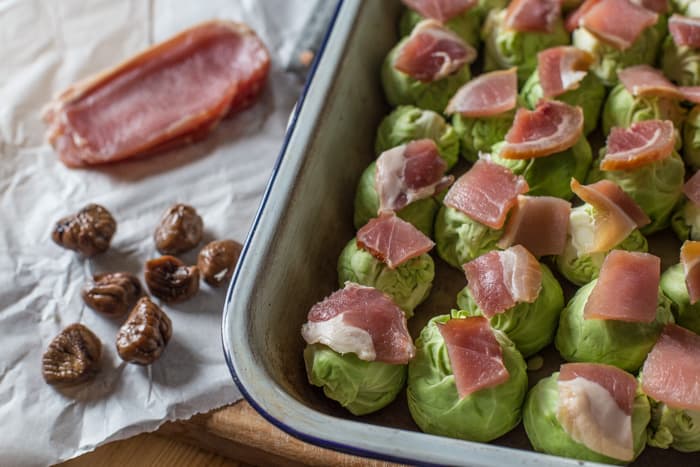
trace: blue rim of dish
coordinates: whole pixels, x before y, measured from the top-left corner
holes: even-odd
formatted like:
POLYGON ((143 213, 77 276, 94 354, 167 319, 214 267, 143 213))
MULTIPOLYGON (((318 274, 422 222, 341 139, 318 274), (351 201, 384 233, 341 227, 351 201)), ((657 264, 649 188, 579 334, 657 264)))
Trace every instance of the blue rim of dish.
MULTIPOLYGON (((231 357, 231 351, 225 338, 225 329, 233 290, 241 270, 237 269, 229 286, 223 311, 221 337, 225 360, 234 381, 243 396, 251 406, 269 422, 278 428, 299 439, 319 446, 359 456, 415 465, 439 465, 424 462, 418 463, 414 460, 375 452, 313 436, 300 431, 284 423, 265 411, 263 407, 257 403, 238 378, 231 357)), ((239 259, 239 263, 246 257, 249 247, 249 243, 257 229, 262 214, 267 204, 272 187, 277 177, 281 163, 286 153, 304 103, 329 39, 334 27, 344 0, 338 0, 336 7, 312 65, 288 126, 281 149, 275 163, 260 204, 245 242, 239 259)))

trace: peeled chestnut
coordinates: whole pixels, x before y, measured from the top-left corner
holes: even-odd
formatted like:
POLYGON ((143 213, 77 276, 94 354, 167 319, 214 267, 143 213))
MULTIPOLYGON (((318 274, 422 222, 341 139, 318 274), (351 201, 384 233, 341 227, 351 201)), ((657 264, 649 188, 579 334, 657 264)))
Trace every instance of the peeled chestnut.
POLYGON ((97 204, 88 204, 77 213, 60 219, 56 224, 52 233, 52 239, 59 245, 65 248, 77 251, 89 257, 106 251, 116 230, 116 221, 107 209, 97 204))
POLYGON ((194 208, 188 205, 182 204, 175 204, 164 213, 154 234, 154 238, 156 247, 161 254, 174 255, 186 252, 192 249, 201 241, 203 233, 203 221, 194 208))
POLYGON ((184 301, 195 295, 199 289, 199 269, 195 266, 187 266, 177 258, 170 256, 163 256, 146 262, 144 277, 149 290, 153 295, 169 303, 174 303, 184 301))
POLYGON ((126 314, 141 295, 142 291, 141 283, 137 277, 131 274, 123 272, 109 273, 95 275, 92 281, 88 282, 82 289, 81 294, 84 301, 89 307, 103 314, 110 316, 118 316, 126 314))
POLYGON ((69 386, 85 382, 93 378, 100 371, 101 349, 101 342, 93 332, 83 325, 77 323, 68 326, 52 340, 42 358, 42 373, 45 380, 48 384, 60 386, 69 386))
POLYGON ((242 245, 236 241, 230 240, 222 240, 209 242, 200 252, 198 256, 197 265, 205 282, 214 287, 218 287, 230 280, 242 249, 242 245))
POLYGON ((142 297, 133 308, 126 321, 119 330, 116 337, 116 345, 119 356, 125 361, 143 365, 149 365, 159 358, 170 339, 172 335, 172 324, 165 312, 147 297, 142 297))

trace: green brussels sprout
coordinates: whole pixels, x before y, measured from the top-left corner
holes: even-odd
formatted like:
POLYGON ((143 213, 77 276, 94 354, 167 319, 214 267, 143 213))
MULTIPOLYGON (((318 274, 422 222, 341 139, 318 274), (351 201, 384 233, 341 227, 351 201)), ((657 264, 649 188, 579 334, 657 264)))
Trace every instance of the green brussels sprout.
POLYGON ((370 362, 359 359, 354 353, 340 354, 321 344, 307 345, 304 351, 304 359, 308 380, 313 385, 322 387, 325 395, 329 398, 337 401, 354 415, 363 415, 379 410, 392 402, 403 388, 406 380, 407 370, 406 365, 389 364, 376 361, 370 362))
MULTIPOLYGON (((550 376, 539 381, 528 393, 523 410, 523 420, 526 433, 534 449, 539 452, 596 462, 616 464, 626 464, 624 462, 593 451, 581 443, 574 441, 561 425, 557 417, 559 399, 558 380, 559 372, 555 372, 550 376)), ((646 446, 646 429, 650 419, 650 407, 649 400, 638 388, 634 401, 631 418, 635 458, 639 456, 646 446)))
MULTIPOLYGON (((676 128, 681 128, 686 112, 678 100, 660 97, 635 97, 627 90, 623 84, 619 83, 611 91, 604 105, 602 119, 602 126, 604 134, 609 134, 612 127, 628 128, 633 123, 648 120, 671 120, 676 128)), ((677 140, 679 147, 681 142, 679 134, 677 140)))
POLYGON ((670 0, 671 7, 672 11, 680 14, 684 16, 696 18, 700 17, 700 0, 670 0))
POLYGON ((651 219, 651 223, 641 228, 642 234, 647 235, 665 228, 669 226, 672 212, 681 198, 684 183, 685 169, 683 161, 675 150, 672 155, 662 160, 650 163, 636 169, 609 171, 599 170, 600 162, 606 149, 602 148, 600 159, 594 162, 588 178, 588 184, 604 179, 611 180, 620 186, 627 194, 631 196, 647 215, 651 219))
POLYGON ((514 174, 523 176, 528 183, 529 187, 528 195, 537 196, 552 196, 570 200, 573 196, 570 186, 571 177, 581 180, 585 179, 591 166, 592 156, 591 148, 585 136, 581 137, 572 147, 561 152, 544 157, 538 157, 530 159, 516 160, 506 159, 499 157, 500 149, 504 143, 498 143, 492 147, 491 161, 509 168, 514 174))
POLYGON ((422 331, 416 342, 416 357, 409 363, 407 395, 409 409, 413 419, 423 432, 475 441, 485 442, 495 439, 513 429, 521 420, 521 406, 527 390, 527 378, 525 361, 508 337, 500 331, 494 330, 494 334, 502 349, 504 364, 509 373, 509 379, 500 385, 479 390, 461 399, 458 394, 454 377, 446 346, 436 323, 446 323, 450 318, 457 319, 465 317, 462 313, 453 311, 451 315, 443 315, 432 318, 422 331))
POLYGON ((580 27, 575 30, 572 35, 573 45, 590 53, 595 57, 595 61, 591 69, 603 82, 607 86, 612 86, 618 82, 617 72, 630 66, 642 64, 653 64, 656 58, 657 52, 662 39, 665 35, 665 26, 656 26, 646 28, 629 48, 621 50, 599 39, 584 28, 580 27))
POLYGON ((427 298, 431 289, 435 273, 434 262, 428 254, 423 254, 404 263, 394 269, 390 269, 386 264, 374 257, 371 253, 358 247, 354 237, 342 251, 338 261, 338 276, 341 289, 347 281, 373 287, 389 295, 393 300, 404 312, 407 318, 412 317, 414 309, 427 298))
MULTIPOLYGON (((466 42, 476 48, 478 48, 480 41, 480 31, 482 18, 481 11, 476 7, 474 7, 450 19, 444 23, 445 27, 453 31, 466 42)), ((399 27, 400 36, 408 36, 419 22, 425 19, 420 13, 410 9, 406 9, 400 18, 399 27)))
POLYGON ((670 34, 663 42, 661 58, 662 68, 665 75, 670 79, 683 86, 696 86, 700 85, 700 50, 686 46, 677 46, 670 34))
POLYGON ((671 447, 682 452, 695 452, 700 451, 700 412, 692 410, 672 408, 664 403, 656 401, 649 397, 651 406, 651 421, 647 429, 648 444, 652 446, 665 449, 671 447))
POLYGON ((552 32, 545 33, 533 32, 521 32, 508 29, 504 25, 506 9, 490 12, 485 21, 482 30, 482 38, 485 43, 484 71, 490 71, 500 69, 507 69, 517 65, 518 82, 522 84, 532 73, 537 68, 537 53, 548 48, 561 45, 566 45, 570 43, 570 37, 563 24, 562 20, 558 19, 552 32))
MULTIPOLYGON (((555 99, 572 105, 581 107, 584 115, 584 134, 588 134, 597 127, 598 119, 605 95, 606 91, 605 87, 599 78, 594 73, 590 72, 580 81, 578 88, 570 90, 556 97, 555 99)), ((531 109, 534 109, 539 101, 543 98, 543 91, 541 86, 538 72, 536 70, 524 84, 520 94, 526 106, 531 109)))
POLYGON ((688 114, 683 129, 683 158, 686 164, 695 169, 700 169, 700 105, 696 105, 688 114))
POLYGON ((681 241, 689 240, 700 241, 700 207, 689 200, 686 200, 675 209, 671 219, 671 227, 681 241))
MULTIPOLYGON (((572 209, 569 219, 569 231, 564 252, 556 258, 555 262, 560 273, 571 282, 580 286, 598 278, 601 266, 608 252, 602 252, 579 254, 580 250, 587 249, 594 239, 595 231, 594 222, 595 208, 587 203, 572 209)), ((635 229, 621 242, 612 249, 644 252, 648 252, 648 244, 646 239, 639 230, 635 229)))
POLYGON ((414 105, 421 108, 441 112, 446 108, 449 100, 461 86, 470 80, 471 75, 468 63, 462 66, 459 70, 444 78, 431 82, 422 82, 396 69, 393 65, 401 49, 409 38, 405 38, 391 50, 384 61, 381 72, 382 83, 387 100, 392 106, 407 105, 414 105))
POLYGON ((671 309, 677 324, 686 328, 697 334, 700 333, 700 302, 691 305, 688 289, 686 285, 684 268, 681 264, 677 264, 668 268, 661 276, 660 286, 662 291, 672 302, 671 309))
POLYGON ((671 307, 671 302, 659 289, 656 318, 652 323, 637 323, 614 320, 584 319, 584 307, 597 281, 594 280, 578 290, 561 314, 559 326, 555 339, 555 346, 565 360, 575 362, 588 362, 603 363, 615 366, 634 373, 642 364, 658 338, 665 324, 674 322, 671 307))
POLYGON ((440 155, 447 165, 448 171, 457 163, 459 151, 459 138, 452 126, 448 124, 440 114, 429 110, 425 110, 412 106, 400 106, 383 119, 378 129, 375 144, 375 151, 377 155, 394 147, 416 140, 427 138, 433 140, 437 145, 440 155))
POLYGON ((443 205, 438 212, 435 223, 435 234, 436 248, 439 256, 449 264, 461 270, 463 264, 489 251, 497 249, 496 244, 504 234, 502 229, 493 229, 474 220, 459 210, 443 205))
MULTIPOLYGON (((542 287, 536 300, 532 303, 521 302, 505 312, 497 314, 490 318, 491 327, 505 333, 525 358, 534 354, 552 342, 558 321, 560 313, 564 306, 563 292, 558 282, 546 265, 540 264, 542 275, 542 287)), ((483 314, 466 286, 457 296, 457 306, 468 316, 482 316, 483 314)))
POLYGON ((455 131, 459 138, 461 154, 467 161, 476 162, 480 152, 490 152, 493 145, 503 140, 512 125, 515 113, 515 109, 503 113, 487 117, 464 117, 459 114, 455 114, 452 119, 452 124, 455 131))

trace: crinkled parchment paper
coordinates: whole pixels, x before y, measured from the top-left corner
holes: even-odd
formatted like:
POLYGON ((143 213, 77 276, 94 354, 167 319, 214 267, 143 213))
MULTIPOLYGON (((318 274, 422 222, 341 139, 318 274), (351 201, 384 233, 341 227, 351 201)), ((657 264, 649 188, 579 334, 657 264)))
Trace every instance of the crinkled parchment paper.
MULTIPOLYGON (((122 362, 115 351, 115 333, 122 322, 100 316, 83 304, 79 291, 89 274, 105 271, 127 271, 141 275, 145 260, 158 256, 151 236, 163 211, 177 201, 193 205, 204 219, 206 240, 229 238, 244 241, 283 138, 286 122, 300 89, 300 79, 283 71, 314 2, 302 0, 0 0, 0 337, 0 465, 40 465, 70 458, 104 443, 154 429, 167 420, 184 418, 240 399, 225 364, 220 341, 220 323, 225 292, 203 284, 196 298, 175 306, 163 306, 173 321, 173 336, 161 359, 148 368, 122 362), (143 160, 92 170, 67 169, 44 139, 45 128, 40 118, 41 107, 56 93, 78 79, 115 64, 148 46, 200 21, 214 18, 244 21, 256 30, 271 51, 273 62, 269 85, 255 106, 222 123, 209 138, 200 143, 143 160), (93 330, 103 343, 103 370, 91 384, 62 393, 42 381, 40 357, 51 340, 65 325, 81 322, 93 330), (108 252, 89 261, 52 243, 50 234, 55 221, 93 201, 111 210, 119 225, 108 252)), ((196 251, 182 257, 189 264, 196 262, 196 251)))

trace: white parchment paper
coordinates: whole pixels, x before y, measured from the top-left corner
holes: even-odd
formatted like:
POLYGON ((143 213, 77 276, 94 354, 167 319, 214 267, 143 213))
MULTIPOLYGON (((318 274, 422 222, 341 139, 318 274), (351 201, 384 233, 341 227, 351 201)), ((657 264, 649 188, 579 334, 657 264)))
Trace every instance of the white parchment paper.
MULTIPOLYGON (((300 78, 283 71, 314 2, 306 0, 0 0, 0 338, 0 465, 40 465, 70 458, 104 443, 154 429, 167 420, 184 418, 240 399, 224 361, 220 339, 220 323, 225 291, 203 285, 196 298, 175 306, 163 306, 173 321, 173 336, 161 359, 148 368, 123 363, 115 351, 115 334, 122 321, 101 317, 84 305, 78 292, 91 272, 126 271, 141 275, 145 260, 158 256, 151 236, 163 211, 177 201, 193 205, 204 219, 206 240, 229 238, 244 241, 281 144, 287 120, 300 89, 300 78), (206 141, 158 156, 99 169, 83 170, 67 169, 44 141, 45 127, 40 118, 41 108, 53 95, 78 79, 115 64, 148 46, 200 21, 214 18, 244 21, 256 30, 268 47, 274 60, 267 88, 256 106, 224 122, 206 141), (41 374, 41 356, 51 339, 70 323, 81 322, 94 331, 103 343, 103 369, 94 382, 70 391, 58 391, 44 383, 41 374), (49 236, 55 221, 93 201, 110 209, 119 224, 109 252, 88 261, 54 244, 49 236)), ((196 262, 196 251, 182 257, 189 264, 196 262)))

